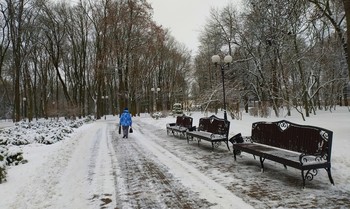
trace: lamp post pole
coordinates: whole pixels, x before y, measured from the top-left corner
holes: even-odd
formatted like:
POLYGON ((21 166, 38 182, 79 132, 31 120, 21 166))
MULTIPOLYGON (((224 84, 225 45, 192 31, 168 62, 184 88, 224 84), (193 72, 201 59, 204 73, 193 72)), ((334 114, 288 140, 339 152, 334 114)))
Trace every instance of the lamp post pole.
POLYGON ((224 119, 227 120, 226 104, 225 88, 225 84, 224 79, 225 81, 224 76, 224 67, 223 65, 219 66, 221 67, 222 81, 223 93, 223 97, 224 113, 224 119))
POLYGON ((215 66, 219 65, 221 69, 222 80, 223 90, 223 101, 224 115, 224 119, 227 120, 226 103, 225 89, 224 74, 224 69, 225 65, 229 66, 229 65, 232 61, 232 57, 229 55, 225 56, 224 59, 224 63, 221 63, 221 60, 219 55, 213 55, 211 59, 212 59, 212 61, 215 65, 215 66))
POLYGON ((102 102, 102 114, 105 115, 105 110, 104 112, 105 107, 104 102, 105 97, 103 96, 101 96, 102 102))
POLYGON ((23 113, 24 121, 26 121, 26 102, 27 98, 25 97, 23 97, 23 113))
POLYGON ((108 98, 109 98, 106 94, 105 98, 106 102, 105 100, 105 119, 106 121, 106 116, 108 113, 108 98))
POLYGON ((160 90, 159 86, 158 88, 151 88, 151 91, 154 92, 154 98, 153 107, 153 111, 156 112, 157 110, 157 101, 156 94, 158 97, 158 93, 160 90))
POLYGON ((102 96, 102 99, 104 103, 103 106, 103 110, 104 118, 106 121, 106 117, 107 111, 106 111, 108 96, 106 95, 107 96, 102 96))

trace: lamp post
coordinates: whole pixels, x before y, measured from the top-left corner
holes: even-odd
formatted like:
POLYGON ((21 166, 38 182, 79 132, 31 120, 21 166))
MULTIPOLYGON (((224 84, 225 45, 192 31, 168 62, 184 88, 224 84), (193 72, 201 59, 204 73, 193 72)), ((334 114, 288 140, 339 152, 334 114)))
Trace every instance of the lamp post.
POLYGON ((102 96, 102 99, 104 103, 103 108, 104 118, 106 121, 106 109, 108 96, 106 95, 107 96, 102 96))
POLYGON ((222 79, 223 91, 223 95, 224 113, 224 119, 227 120, 226 105, 225 89, 224 76, 224 69, 225 65, 229 66, 229 65, 232 61, 232 57, 229 55, 225 56, 224 58, 224 62, 222 63, 219 55, 213 55, 211 59, 212 59, 212 61, 215 65, 215 66, 219 65, 221 69, 222 79))
POLYGON ((23 98, 23 115, 25 121, 26 119, 26 99, 28 98, 24 97, 23 98))
POLYGON ((158 88, 151 88, 151 91, 154 92, 154 98, 153 107, 153 111, 157 111, 157 107, 156 100, 157 102, 156 96, 160 90, 159 86, 158 88))

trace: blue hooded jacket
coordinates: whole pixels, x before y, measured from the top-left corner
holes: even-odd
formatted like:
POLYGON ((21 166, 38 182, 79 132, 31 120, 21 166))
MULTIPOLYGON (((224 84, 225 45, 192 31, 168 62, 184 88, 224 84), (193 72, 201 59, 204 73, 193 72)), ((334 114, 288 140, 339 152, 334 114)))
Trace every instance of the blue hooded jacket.
POLYGON ((132 126, 132 122, 131 115, 128 110, 127 108, 125 109, 124 110, 120 118, 120 125, 123 126, 132 126))

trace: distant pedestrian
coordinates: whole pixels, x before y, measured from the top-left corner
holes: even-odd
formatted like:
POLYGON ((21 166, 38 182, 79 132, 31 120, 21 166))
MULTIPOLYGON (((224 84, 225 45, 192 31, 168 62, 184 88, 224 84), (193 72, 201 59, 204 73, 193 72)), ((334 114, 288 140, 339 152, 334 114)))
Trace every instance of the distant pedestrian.
POLYGON ((121 115, 119 124, 122 128, 123 136, 123 138, 128 138, 129 128, 133 127, 132 126, 132 120, 130 112, 129 113, 128 108, 127 109, 126 107, 121 115))

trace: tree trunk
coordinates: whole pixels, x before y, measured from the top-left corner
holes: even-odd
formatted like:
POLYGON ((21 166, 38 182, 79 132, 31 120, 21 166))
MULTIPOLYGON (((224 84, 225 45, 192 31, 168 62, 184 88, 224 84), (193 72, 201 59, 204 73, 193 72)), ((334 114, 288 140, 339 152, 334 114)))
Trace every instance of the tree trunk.
POLYGON ((350 0, 343 0, 344 5, 344 9, 346 18, 347 30, 347 42, 345 43, 344 44, 345 55, 348 67, 348 74, 350 80, 350 57, 349 59, 350 51, 350 47, 348 47, 348 43, 350 39, 350 0))
POLYGON ((20 87, 21 59, 22 59, 21 55, 22 33, 22 18, 24 5, 23 0, 19 2, 18 7, 15 8, 15 4, 11 0, 8 4, 9 29, 10 29, 11 40, 13 49, 13 60, 12 67, 15 73, 14 76, 14 119, 16 122, 20 121, 21 110, 20 105, 20 94, 21 96, 20 87))

